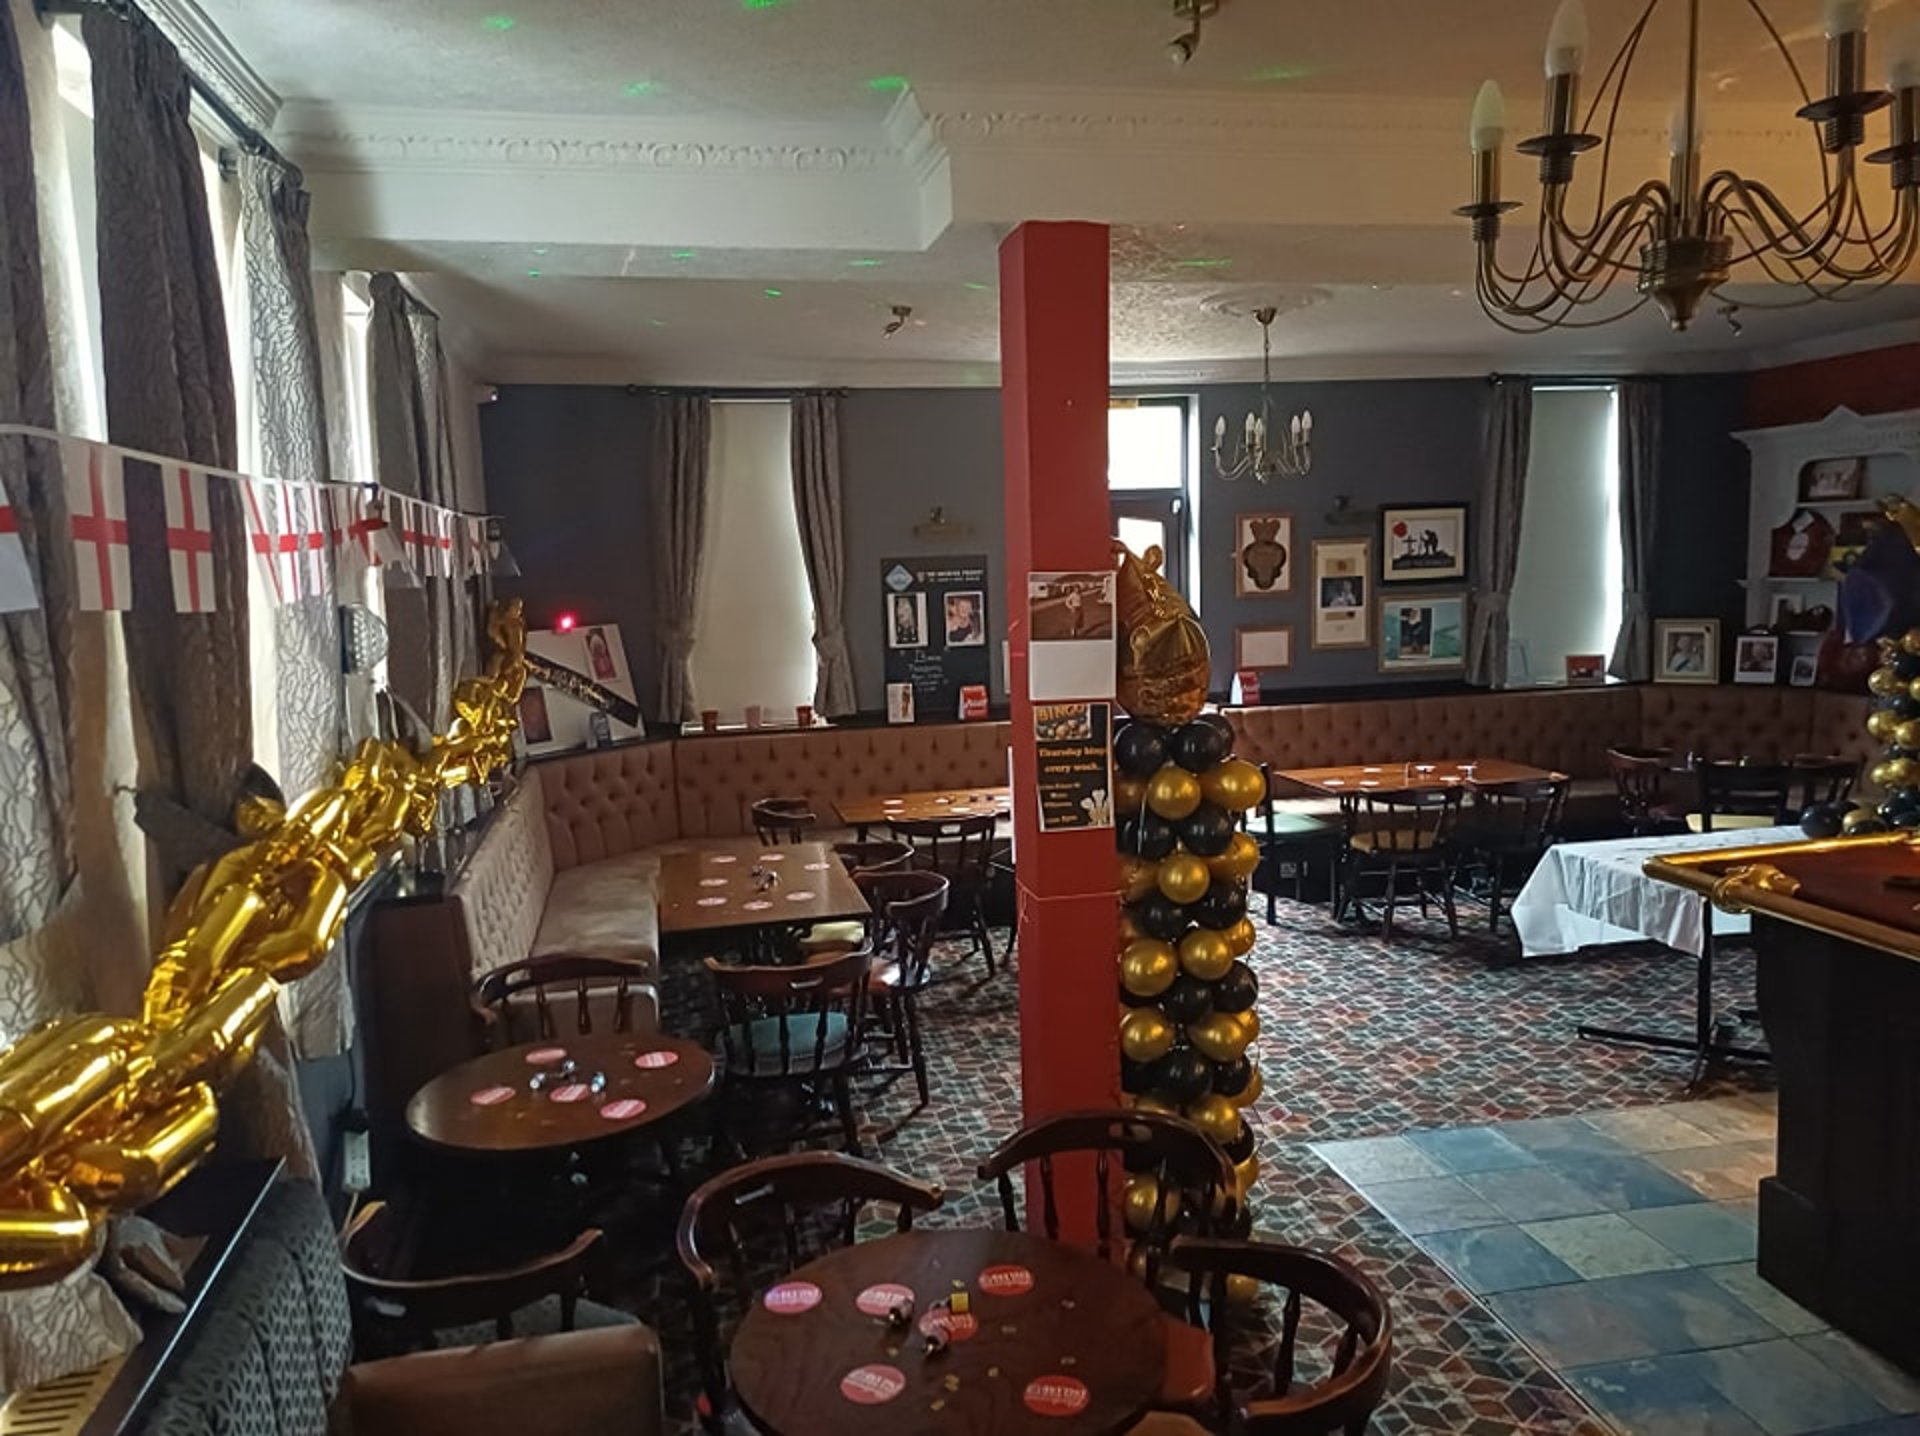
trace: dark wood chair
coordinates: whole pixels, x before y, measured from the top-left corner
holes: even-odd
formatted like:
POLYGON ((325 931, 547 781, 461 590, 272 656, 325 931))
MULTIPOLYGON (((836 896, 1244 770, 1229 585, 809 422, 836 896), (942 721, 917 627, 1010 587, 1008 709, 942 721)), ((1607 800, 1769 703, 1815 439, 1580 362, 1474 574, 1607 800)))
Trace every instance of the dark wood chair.
POLYGON ((863 870, 856 879, 873 910, 872 950, 877 958, 869 976, 869 1016, 893 1051, 895 1062, 878 1064, 875 1070, 890 1076, 910 1072, 915 1079, 919 1110, 930 1102, 930 1082, 916 998, 929 979, 931 953, 947 909, 950 892, 949 880, 936 873, 923 871, 879 871, 863 870))
POLYGON ((1462 818, 1456 841, 1462 865, 1482 880, 1490 931, 1497 928, 1508 887, 1523 881, 1557 837, 1571 781, 1559 775, 1549 779, 1495 785, 1476 790, 1471 807, 1462 818))
POLYGON ((1699 794, 1699 808, 1688 820, 1689 828, 1701 832, 1784 825, 1795 819, 1791 806, 1799 772, 1791 763, 1759 763, 1707 760, 1694 764, 1699 794))
POLYGON ((1684 832, 1691 809, 1684 801, 1673 798, 1668 789, 1674 775, 1671 749, 1615 747, 1607 750, 1608 768, 1616 787, 1622 819, 1634 836, 1684 832))
POLYGON ((1812 805, 1837 806, 1848 802, 1858 781, 1861 764, 1856 760, 1832 755, 1800 754, 1791 759, 1799 788, 1797 803, 1801 811, 1812 805))
POLYGON ((1225 1152, 1192 1123, 1176 1117, 1130 1110, 1094 1110, 1061 1114, 1032 1123, 1001 1142, 978 1166, 979 1179, 997 1181, 1006 1230, 1021 1231, 1012 1173, 1031 1162, 1039 1173, 1042 1232, 1050 1239, 1060 1239, 1058 1184, 1064 1178, 1089 1185, 1094 1196, 1096 1251, 1104 1259, 1114 1256, 1116 1235, 1111 1194, 1119 1171, 1151 1175, 1163 1191, 1173 1187, 1183 1194, 1181 1203, 1155 1203, 1146 1226, 1136 1230, 1129 1262, 1157 1297, 1177 1308, 1167 1313, 1167 1373, 1160 1404, 1179 1409, 1195 1409, 1214 1389, 1213 1359, 1201 1326, 1201 1288, 1191 1283, 1183 1296, 1170 1292, 1163 1282, 1163 1265, 1177 1224, 1204 1236, 1231 1229, 1240 1214, 1233 1167, 1225 1152))
POLYGON ((995 957, 985 913, 985 899, 992 876, 995 851, 997 818, 990 813, 946 819, 898 819, 888 824, 893 836, 914 848, 913 867, 942 875, 951 885, 948 914, 964 914, 975 950, 984 954, 989 979, 996 973, 995 957))
POLYGON ((751 821, 756 836, 764 845, 796 844, 804 840, 820 824, 808 798, 772 797, 759 800, 751 805, 751 821))
POLYGON ((876 1164, 832 1153, 804 1152, 746 1163, 714 1177, 690 1195, 679 1218, 676 1241, 679 1258, 693 1282, 692 1311, 702 1390, 698 1412, 703 1430, 717 1434, 753 1431, 732 1397, 723 1326, 730 1330, 760 1287, 827 1250, 854 1243, 862 1207, 875 1203, 897 1206, 896 1231, 911 1230, 914 1215, 941 1207, 943 1188, 904 1177, 876 1164))
POLYGON ((1352 1264, 1326 1253, 1273 1243, 1183 1237, 1174 1241, 1169 1260, 1205 1288, 1218 1378, 1210 1429, 1178 1417, 1151 1417, 1135 1430, 1139 1436, 1202 1436, 1209 1430, 1247 1436, 1362 1436, 1384 1397, 1393 1367, 1392 1313, 1378 1287, 1352 1264), (1255 1346, 1273 1352, 1270 1388, 1244 1398, 1232 1388, 1232 1357, 1255 1346), (1285 1290, 1277 1334, 1265 1307, 1237 1304, 1229 1299, 1228 1280, 1236 1276, 1285 1290), (1320 1379, 1299 1385, 1303 1327, 1309 1332, 1328 1330, 1329 1350, 1320 1379), (1303 1319, 1310 1301, 1317 1310, 1312 1319, 1303 1319))
POLYGON ((1368 793, 1346 800, 1343 809, 1348 828, 1340 889, 1342 900, 1364 917, 1362 885, 1368 877, 1381 877, 1383 937, 1392 941, 1396 909, 1408 902, 1416 902, 1424 916, 1430 900, 1440 903, 1451 937, 1458 938, 1458 920, 1452 892, 1459 854, 1453 840, 1461 806, 1460 787, 1390 793, 1368 793))
POLYGON ((618 959, 552 954, 532 957, 494 969, 477 982, 472 1000, 484 1030, 486 1046, 495 1048, 592 1032, 650 1032, 658 1029, 658 998, 647 968, 618 959))
POLYGON ((1308 861, 1323 854, 1327 862, 1332 908, 1339 910, 1339 885, 1344 829, 1338 818, 1283 811, 1276 807, 1270 763, 1259 765, 1266 784, 1261 802, 1241 816, 1242 827, 1258 842, 1266 878, 1266 919, 1270 926, 1277 922, 1278 865, 1290 858, 1294 865, 1294 901, 1304 901, 1308 861))
POLYGON ((858 1126, 852 1100, 852 1080, 863 1059, 862 1034, 872 954, 863 949, 804 966, 731 966, 709 956, 705 964, 713 979, 721 1019, 717 1054, 722 1062, 721 1117, 736 1137, 749 1108, 770 1117, 788 1141, 802 1140, 810 1134, 818 1103, 831 1097, 847 1151, 859 1152, 858 1126))
POLYGON ((834 843, 833 850, 849 873, 857 879, 861 873, 896 871, 910 866, 915 853, 911 845, 901 841, 880 839, 834 843))

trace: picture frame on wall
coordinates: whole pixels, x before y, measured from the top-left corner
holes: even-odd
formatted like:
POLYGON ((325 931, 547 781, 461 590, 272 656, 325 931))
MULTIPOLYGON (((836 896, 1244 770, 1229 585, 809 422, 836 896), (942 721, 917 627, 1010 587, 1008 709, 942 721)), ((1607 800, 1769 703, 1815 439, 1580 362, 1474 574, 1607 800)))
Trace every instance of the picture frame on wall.
POLYGON ((1294 567, 1293 522, 1291 514, 1273 512, 1236 514, 1235 529, 1235 592, 1238 597, 1278 596, 1292 592, 1294 567))
POLYGON ((1718 682, 1719 624, 1717 619, 1688 619, 1656 619, 1654 638, 1654 681, 1660 683, 1684 683, 1713 684, 1718 682))
POLYGON ((1792 657, 1789 675, 1789 685, 1798 688, 1810 688, 1816 685, 1818 674, 1818 658, 1816 654, 1802 653, 1792 657))
POLYGON ((886 595, 888 647, 894 649, 926 648, 928 642, 927 627, 926 594, 920 591, 904 592, 886 595))
POLYGON ((1779 680, 1780 638, 1773 633, 1747 633, 1736 636, 1733 679, 1736 684, 1773 685, 1779 680))
POLYGON ((1465 503, 1433 506, 1384 505, 1381 510, 1381 582, 1389 584, 1433 583, 1466 578, 1467 569, 1468 525, 1469 508, 1465 503))
POLYGON ((1605 684, 1606 678, 1607 656, 1602 654, 1569 654, 1564 657, 1565 682, 1571 686, 1586 686, 1605 684))
POLYGON ((1361 539, 1315 539, 1312 545, 1312 624, 1310 642, 1314 650, 1366 648, 1372 646, 1372 593, 1371 540, 1361 539))
POLYGON ((1235 632, 1235 670, 1271 671, 1291 668, 1293 660, 1293 629, 1291 625, 1239 627, 1235 632))
POLYGON ((1397 595, 1380 601, 1379 670, 1384 673, 1410 673, 1456 670, 1464 667, 1466 596, 1464 592, 1444 594, 1397 595))
POLYGON ((1800 503, 1845 502, 1859 500, 1864 492, 1867 460, 1862 456, 1843 457, 1812 460, 1801 466, 1798 481, 1800 503))

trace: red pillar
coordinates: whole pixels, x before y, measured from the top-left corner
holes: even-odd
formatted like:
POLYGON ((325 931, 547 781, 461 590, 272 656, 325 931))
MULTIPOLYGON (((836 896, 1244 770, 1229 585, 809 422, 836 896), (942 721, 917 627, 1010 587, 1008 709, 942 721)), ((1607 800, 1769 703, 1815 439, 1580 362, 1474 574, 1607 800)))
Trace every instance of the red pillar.
MULTIPOLYGON (((1078 1108, 1115 1106, 1119 1098, 1116 978, 1117 893, 1114 836, 1109 828, 1041 835, 1036 800, 1036 753, 1028 690, 1027 573, 1096 568, 1110 565, 1111 519, 1107 480, 1107 416, 1109 389, 1109 233, 1106 226, 1086 223, 1027 223, 1015 230, 1001 245, 1001 336, 1009 653, 1019 923, 1022 1090, 1027 1120, 1078 1108)), ((1091 1184, 1062 1171, 1063 1233, 1086 1236, 1092 1232, 1091 1184)))

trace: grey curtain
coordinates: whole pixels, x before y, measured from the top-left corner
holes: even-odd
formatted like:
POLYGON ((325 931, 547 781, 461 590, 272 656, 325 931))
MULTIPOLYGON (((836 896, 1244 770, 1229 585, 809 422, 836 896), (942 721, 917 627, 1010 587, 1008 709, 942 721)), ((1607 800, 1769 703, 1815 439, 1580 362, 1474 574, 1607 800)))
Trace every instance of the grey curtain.
MULTIPOLYGON (((75 873, 71 786, 74 595, 70 546, 43 539, 65 531, 66 511, 55 446, 10 435, 0 438, 0 488, 20 521, 19 534, 40 592, 41 610, 0 615, 0 822, 0 942, 11 942, 49 921, 75 873)), ((0 422, 56 428, 56 411, 41 265, 29 111, 21 55, 10 9, 0 8, 0 422)), ((43 1014, 48 1006, 33 993, 43 976, 8 965, 0 968, 0 1031, 16 1034, 43 1014)))
MULTIPOLYGON (((370 280, 369 379, 376 478, 386 488, 452 509, 458 506, 443 352, 439 340, 437 315, 406 292, 395 275, 382 273, 370 280)), ((466 578, 456 574, 451 580, 422 574, 418 589, 389 584, 386 595, 391 636, 390 681, 396 693, 438 731, 450 718, 450 695, 457 674, 473 670, 477 650, 466 578)))
MULTIPOLYGON (((239 158, 240 220, 247 280, 254 380, 262 468, 268 476, 317 483, 331 478, 329 431, 324 407, 307 216, 309 200, 299 171, 268 157, 248 154, 239 158)), ((337 602, 325 594, 278 606, 275 611, 276 693, 280 756, 278 780, 289 798, 295 798, 328 780, 341 749, 342 681, 337 602)), ((331 549, 321 559, 331 566, 331 549)))
POLYGON ((824 716, 840 716, 854 712, 857 704, 844 620, 845 549, 841 491, 840 442, 840 398, 836 393, 801 394, 791 404, 791 457, 792 483, 804 561, 814 607, 814 644, 818 660, 813 706, 824 716))
POLYGON ((1532 390, 1530 379, 1501 377, 1493 382, 1483 453, 1483 476, 1476 513, 1473 572, 1476 576, 1468 618, 1466 681, 1486 687, 1500 687, 1506 680, 1510 629, 1508 607, 1519 559, 1525 485, 1529 461, 1532 390))
POLYGON ((1652 676, 1652 631, 1650 593, 1657 514, 1656 486, 1658 477, 1661 422, 1661 391, 1657 381, 1631 379, 1618 387, 1621 540, 1623 581, 1622 623, 1610 659, 1609 673, 1628 681, 1649 681, 1652 676))
POLYGON ((666 395, 659 397, 653 430, 653 460, 660 499, 654 558, 657 638, 660 662, 656 716, 663 722, 684 722, 697 716, 689 666, 693 644, 701 561, 707 517, 711 436, 711 400, 705 395, 666 395))
MULTIPOLYGON (((128 446, 231 470, 236 462, 233 374, 199 151, 188 119, 189 85, 177 52, 137 11, 123 21, 89 9, 82 23, 92 65, 101 323, 109 439, 128 446)), ((246 582, 247 534, 235 485, 210 484, 216 613, 184 616, 173 612, 162 490, 143 466, 129 462, 126 488, 134 607, 124 620, 135 709, 145 736, 141 786, 149 812, 174 807, 224 828, 251 752, 246 582)), ((161 851, 168 891, 182 875, 180 859, 161 851)))

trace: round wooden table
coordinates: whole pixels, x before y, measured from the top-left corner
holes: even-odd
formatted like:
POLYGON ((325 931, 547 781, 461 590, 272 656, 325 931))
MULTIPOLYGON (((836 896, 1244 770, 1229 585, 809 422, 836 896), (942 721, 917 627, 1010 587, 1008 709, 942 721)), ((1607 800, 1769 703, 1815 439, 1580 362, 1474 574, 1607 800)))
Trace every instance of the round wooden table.
POLYGON ((734 1337, 730 1357, 733 1388, 750 1418, 772 1436, 901 1436, 1100 1436, 1125 1431, 1144 1413, 1162 1386, 1166 1358, 1163 1318, 1148 1290, 1123 1270, 1084 1251, 1028 1234, 970 1229, 909 1232, 840 1249, 795 1271, 755 1300, 734 1337), (943 1319, 934 1306, 960 1288, 969 1293, 971 1324, 960 1317, 943 1352, 928 1354, 922 1325, 943 1319), (912 1292, 914 1323, 903 1330, 886 1315, 903 1293, 912 1292))
POLYGON ((410 1100, 405 1114, 410 1131, 429 1146, 461 1154, 516 1153, 575 1148, 652 1125, 707 1097, 715 1083, 715 1070, 710 1054, 693 1041, 659 1034, 590 1034, 514 1046, 471 1059, 427 1082, 410 1100))

